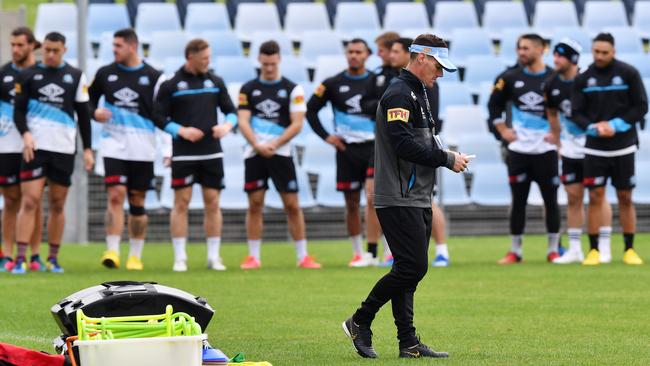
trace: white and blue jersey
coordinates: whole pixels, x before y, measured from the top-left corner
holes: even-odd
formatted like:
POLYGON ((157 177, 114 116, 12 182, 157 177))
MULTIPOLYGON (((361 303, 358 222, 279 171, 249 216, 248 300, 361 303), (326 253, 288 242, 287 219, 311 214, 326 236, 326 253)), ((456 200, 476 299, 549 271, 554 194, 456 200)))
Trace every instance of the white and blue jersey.
MULTIPOLYGON (((283 77, 276 81, 266 81, 259 79, 252 80, 244 84, 240 91, 238 109, 251 111, 251 126, 257 142, 268 142, 276 139, 282 135, 287 127, 291 124, 291 113, 298 112, 306 112, 307 108, 304 98, 304 92, 302 87, 283 77)), ((291 144, 287 143, 275 150, 277 155, 289 157, 291 153, 291 144)), ((245 151, 245 159, 254 156, 257 152, 248 144, 245 151)))
POLYGON ((99 69, 89 89, 91 110, 95 110, 100 104, 100 97, 104 97, 103 107, 109 110, 112 115, 111 119, 103 125, 100 143, 100 150, 104 157, 130 161, 154 161, 156 150, 156 135, 155 126, 152 120, 153 106, 156 91, 163 79, 160 72, 144 62, 137 67, 129 67, 114 62, 99 69))
POLYGON ((22 137, 16 128, 13 119, 13 107, 15 92, 15 84, 21 71, 20 69, 10 62, 0 68, 0 153, 22 153, 23 147, 22 137))
POLYGON ((551 70, 548 66, 544 71, 536 74, 532 73, 525 68, 518 68, 507 71, 496 82, 488 105, 490 120, 493 124, 505 123, 504 114, 507 104, 511 101, 512 126, 517 136, 516 140, 508 145, 509 150, 525 154, 540 154, 557 149, 556 145, 546 141, 545 137, 550 131, 550 125, 546 117, 544 90, 545 81, 551 70))
POLYGON ((571 95, 573 87, 573 80, 565 80, 561 78, 559 74, 555 73, 546 81, 545 90, 546 106, 557 110, 561 125, 561 142, 560 155, 567 158, 574 159, 584 159, 584 149, 586 138, 586 131, 572 120, 572 114, 571 95))

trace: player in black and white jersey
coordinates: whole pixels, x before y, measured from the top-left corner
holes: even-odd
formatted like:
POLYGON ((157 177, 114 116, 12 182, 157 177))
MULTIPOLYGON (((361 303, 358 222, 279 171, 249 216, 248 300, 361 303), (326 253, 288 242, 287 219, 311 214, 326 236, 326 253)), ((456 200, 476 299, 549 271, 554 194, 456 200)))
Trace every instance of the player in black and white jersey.
POLYGON ((289 231, 295 243, 298 267, 303 268, 321 268, 307 252, 307 243, 303 213, 299 204, 297 179, 292 154, 291 139, 299 133, 302 127, 306 108, 303 88, 280 75, 280 48, 276 41, 268 41, 261 45, 258 59, 261 66, 260 77, 244 84, 240 90, 238 112, 238 123, 239 129, 248 142, 245 152, 245 184, 244 188, 248 195, 249 205, 246 221, 249 255, 240 266, 243 269, 256 269, 261 267, 261 259, 260 252, 263 222, 264 195, 268 187, 268 179, 271 178, 282 199, 287 214, 289 231))
POLYGON ((130 250, 126 266, 127 270, 143 270, 141 258, 148 222, 144 206, 146 190, 151 189, 154 176, 153 162, 156 154, 156 128, 151 119, 154 95, 163 79, 160 72, 142 60, 138 55, 138 37, 133 29, 123 29, 114 33, 113 44, 114 62, 99 69, 89 89, 91 113, 96 121, 104 123, 99 150, 104 159, 105 175, 104 179, 107 187, 108 197, 107 209, 105 218, 107 250, 100 261, 108 268, 116 268, 120 266, 119 247, 124 225, 124 202, 128 196, 129 208, 128 228, 130 243, 130 250), (105 99, 103 105, 98 104, 102 95, 105 99))
MULTIPOLYGON (((10 41, 12 56, 12 60, 0 68, 0 192, 4 199, 4 207, 2 211, 2 247, 0 251, 0 272, 13 271, 14 267, 13 255, 14 251, 16 220, 21 198, 20 182, 19 178, 23 147, 22 139, 13 121, 13 107, 15 92, 15 84, 23 70, 35 64, 34 50, 41 46, 35 39, 32 30, 26 27, 18 27, 11 32, 10 41)), ((29 267, 31 271, 45 270, 45 264, 41 261, 39 253, 42 229, 42 216, 39 205, 35 222, 34 231, 29 243, 31 252, 29 267)), ((16 273, 23 273, 23 268, 17 268, 16 273)))
POLYGON ((82 71, 64 63, 63 56, 66 50, 64 36, 56 31, 46 34, 43 44, 43 63, 30 67, 22 73, 17 84, 14 111, 14 121, 18 130, 22 134, 24 147, 20 174, 22 199, 17 221, 16 241, 18 246, 17 267, 25 262, 25 255, 27 244, 33 233, 37 213, 47 180, 49 191, 49 202, 48 229, 49 251, 46 267, 53 272, 62 273, 63 269, 58 262, 58 254, 64 228, 64 206, 73 171, 76 148, 77 127, 81 136, 85 169, 90 170, 95 162, 91 148, 89 107, 86 78, 82 71))
POLYGON ((228 94, 224 81, 209 70, 211 50, 208 43, 201 39, 194 39, 187 44, 185 51, 186 63, 170 78, 162 83, 157 95, 154 107, 154 122, 173 136, 173 147, 171 167, 172 173, 171 185, 174 190, 174 206, 171 213, 171 231, 175 257, 173 271, 187 271, 186 245, 188 225, 188 208, 192 193, 192 184, 197 183, 202 186, 204 206, 204 225, 208 249, 208 267, 215 270, 225 270, 219 252, 221 240, 222 217, 219 205, 219 196, 223 185, 223 155, 220 139, 230 132, 237 122, 236 110, 228 94), (217 108, 226 116, 224 121, 218 123, 217 108))

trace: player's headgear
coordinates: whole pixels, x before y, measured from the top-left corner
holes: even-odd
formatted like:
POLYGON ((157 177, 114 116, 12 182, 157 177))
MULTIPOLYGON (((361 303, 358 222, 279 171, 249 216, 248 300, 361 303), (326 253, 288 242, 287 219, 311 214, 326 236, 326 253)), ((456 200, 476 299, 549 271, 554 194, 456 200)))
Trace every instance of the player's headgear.
POLYGON ((568 59, 572 64, 578 64, 579 57, 582 50, 581 46, 575 41, 571 39, 567 38, 562 38, 559 43, 555 45, 553 52, 558 54, 568 59))
POLYGON ((444 47, 435 47, 420 45, 413 43, 409 48, 409 52, 414 53, 422 53, 430 56, 436 59, 446 72, 453 72, 457 71, 457 67, 453 64, 449 58, 449 52, 448 48, 444 47))

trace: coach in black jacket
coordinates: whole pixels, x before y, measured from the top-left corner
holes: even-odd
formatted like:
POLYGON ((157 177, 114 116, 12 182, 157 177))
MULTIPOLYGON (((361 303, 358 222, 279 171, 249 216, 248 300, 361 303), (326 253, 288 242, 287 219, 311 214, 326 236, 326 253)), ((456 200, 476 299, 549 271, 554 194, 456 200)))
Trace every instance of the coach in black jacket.
POLYGON ((431 199, 435 178, 435 168, 443 166, 456 172, 465 170, 469 161, 466 155, 442 150, 434 140, 432 130, 436 127, 432 111, 428 101, 427 90, 444 71, 454 72, 457 68, 447 59, 448 51, 446 43, 439 38, 429 34, 418 36, 410 48, 411 56, 409 65, 389 87, 383 96, 377 109, 375 191, 375 204, 380 223, 394 257, 394 263, 390 272, 380 279, 355 314, 343 323, 343 327, 360 356, 370 358, 378 357, 372 346, 370 326, 376 314, 383 305, 390 300, 398 332, 400 357, 408 358, 431 357, 448 357, 447 353, 434 351, 418 341, 413 324, 413 298, 417 285, 427 272, 428 264, 427 254, 432 221, 431 199))

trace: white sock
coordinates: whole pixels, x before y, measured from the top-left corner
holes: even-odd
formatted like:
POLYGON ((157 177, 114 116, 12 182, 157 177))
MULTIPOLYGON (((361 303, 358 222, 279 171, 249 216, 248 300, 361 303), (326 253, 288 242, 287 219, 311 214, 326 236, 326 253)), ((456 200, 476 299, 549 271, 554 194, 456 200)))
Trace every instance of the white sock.
POLYGON ((297 258, 299 262, 303 260, 307 255, 307 241, 306 239, 302 239, 300 240, 296 240, 295 243, 296 252, 297 258))
POLYGON ((599 235, 598 242, 599 252, 603 253, 611 253, 611 239, 612 227, 610 226, 604 226, 599 228, 599 235))
POLYGON ((522 235, 511 235, 511 251, 519 256, 522 256, 523 252, 522 245, 522 235))
POLYGON ((574 252, 580 252, 582 251, 581 242, 582 228, 568 228, 567 232, 568 236, 569 246, 569 251, 574 252))
POLYGON ((109 251, 114 251, 118 253, 119 255, 120 248, 120 244, 121 236, 119 235, 107 235, 105 239, 106 239, 107 249, 109 251))
POLYGON ((181 237, 177 238, 172 238, 173 247, 174 251, 174 260, 177 261, 186 261, 187 259, 186 248, 186 240, 188 240, 184 237, 181 237))
POLYGON ((558 252, 559 248, 559 244, 560 234, 558 233, 548 233, 548 248, 547 253, 558 252))
POLYGON ((143 248, 145 241, 144 239, 130 239, 130 246, 129 257, 135 257, 139 259, 141 259, 143 248))
POLYGON ((364 252, 362 244, 362 236, 361 234, 353 236, 349 236, 352 243, 353 249, 355 255, 360 255, 364 252))
POLYGON ((221 238, 219 237, 209 237, 206 239, 207 245, 207 254, 208 260, 212 261, 216 261, 219 260, 220 256, 220 250, 221 238))
POLYGON ((258 261, 261 260, 261 243, 262 241, 258 239, 259 240, 248 240, 249 254, 251 256, 257 259, 258 261))
POLYGON ((443 244, 436 244, 436 256, 441 255, 446 258, 448 259, 449 257, 448 247, 446 243, 441 243, 443 244))
POLYGON ((383 254, 384 258, 389 257, 387 256, 392 256, 392 253, 389 246, 385 236, 383 235, 382 234, 381 239, 383 246, 383 254))

